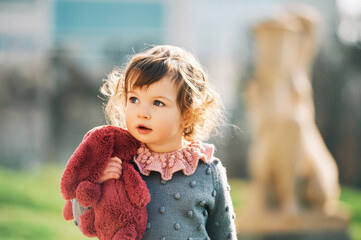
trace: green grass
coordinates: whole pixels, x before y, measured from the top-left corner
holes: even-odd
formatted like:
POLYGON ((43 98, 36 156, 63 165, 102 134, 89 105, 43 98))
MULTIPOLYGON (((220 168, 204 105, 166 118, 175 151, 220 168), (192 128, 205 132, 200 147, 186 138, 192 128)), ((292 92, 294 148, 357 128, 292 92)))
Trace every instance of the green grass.
POLYGON ((341 192, 341 196, 340 200, 343 207, 346 208, 351 215, 351 224, 350 228, 351 234, 353 240, 361 240, 361 190, 357 190, 350 187, 343 187, 341 192))
MULTIPOLYGON (((46 240, 59 239, 73 240, 89 239, 82 235, 72 222, 66 222, 62 216, 62 210, 64 202, 60 195, 59 188, 59 183, 63 168, 55 166, 48 166, 37 172, 30 173, 10 170, 0 168, 0 240, 18 240, 27 239, 46 240)), ((361 240, 361 191, 346 187, 342 187, 341 203, 351 214, 351 224, 350 229, 353 240, 361 240)), ((236 213, 241 209, 244 203, 244 189, 245 183, 239 179, 230 180, 232 198, 236 213)))
POLYGON ((64 202, 60 195, 59 187, 59 183, 62 173, 62 169, 58 167, 50 166, 36 173, 27 173, 2 169, 0 167, 0 240, 13 240, 32 239, 40 240, 65 239, 69 240, 76 239, 89 239, 82 235, 72 222, 66 222, 62 216, 62 210, 64 202))

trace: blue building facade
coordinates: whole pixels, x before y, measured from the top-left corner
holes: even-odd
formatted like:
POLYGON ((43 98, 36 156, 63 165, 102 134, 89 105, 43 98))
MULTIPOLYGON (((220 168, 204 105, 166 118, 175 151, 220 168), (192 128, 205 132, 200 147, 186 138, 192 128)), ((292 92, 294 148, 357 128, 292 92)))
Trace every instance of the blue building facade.
POLYGON ((70 1, 60 0, 55 2, 54 7, 54 27, 53 31, 54 41, 54 46, 60 48, 65 48, 81 58, 86 57, 90 61, 97 62, 107 60, 113 61, 117 64, 116 59, 130 53, 134 48, 134 51, 138 51, 146 47, 147 44, 160 44, 164 42, 164 3, 155 1, 149 2, 145 1, 141 2, 115 1, 70 1))

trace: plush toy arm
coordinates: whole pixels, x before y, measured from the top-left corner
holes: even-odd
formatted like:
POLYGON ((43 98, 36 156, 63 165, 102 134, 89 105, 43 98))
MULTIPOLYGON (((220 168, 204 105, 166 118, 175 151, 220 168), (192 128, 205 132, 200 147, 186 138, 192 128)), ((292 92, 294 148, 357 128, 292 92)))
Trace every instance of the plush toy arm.
POLYGON ((139 174, 130 163, 124 162, 122 165, 122 176, 124 181, 125 189, 132 204, 137 207, 140 208, 146 206, 150 201, 150 195, 146 184, 139 174))
POLYGON ((79 227, 81 231, 85 236, 90 237, 97 237, 97 231, 95 226, 94 225, 95 218, 95 214, 93 209, 88 209, 81 215, 79 221, 80 221, 80 225, 79 227))
POLYGON ((74 219, 72 208, 72 202, 70 200, 66 200, 63 210, 63 216, 66 221, 69 221, 74 219))
POLYGON ((88 207, 96 205, 99 200, 100 200, 101 196, 101 185, 96 183, 94 183, 87 181, 82 181, 78 186, 76 190, 76 197, 81 205, 84 207, 88 207))
POLYGON ((113 236, 112 240, 136 240, 137 236, 137 233, 135 228, 134 225, 129 225, 127 226, 122 228, 113 236))

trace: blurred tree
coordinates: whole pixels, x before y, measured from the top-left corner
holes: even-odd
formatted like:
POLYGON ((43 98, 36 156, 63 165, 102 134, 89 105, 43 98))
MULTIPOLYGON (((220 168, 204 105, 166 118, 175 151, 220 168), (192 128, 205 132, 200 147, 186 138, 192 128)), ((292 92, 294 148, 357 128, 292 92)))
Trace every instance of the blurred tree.
POLYGON ((80 142, 83 135, 89 130, 97 125, 104 124, 104 118, 102 115, 101 101, 98 97, 98 89, 100 86, 100 80, 98 86, 93 84, 92 78, 91 74, 82 68, 77 62, 72 59, 70 54, 65 50, 59 48, 53 56, 51 60, 51 68, 53 72, 53 76, 55 83, 54 91, 49 100, 49 115, 51 118, 51 128, 50 130, 53 141, 53 147, 52 151, 56 160, 65 161, 80 142))
POLYGON ((342 43, 335 37, 329 41, 331 45, 323 45, 313 67, 313 82, 316 116, 316 121, 328 147, 335 158, 340 170, 340 182, 344 184, 352 184, 361 187, 361 178, 358 173, 361 168, 360 157, 361 159, 360 145, 361 131, 360 127, 361 123, 360 109, 361 103, 361 51, 355 46, 348 46, 342 43))

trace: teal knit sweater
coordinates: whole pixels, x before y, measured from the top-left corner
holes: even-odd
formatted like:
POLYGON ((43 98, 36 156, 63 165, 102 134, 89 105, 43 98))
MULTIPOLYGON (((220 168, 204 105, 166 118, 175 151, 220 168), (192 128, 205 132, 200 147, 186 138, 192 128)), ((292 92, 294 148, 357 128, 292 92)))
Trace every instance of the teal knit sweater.
POLYGON ((212 163, 208 164, 200 161, 194 174, 187 176, 181 171, 174 173, 172 179, 168 181, 162 180, 159 172, 151 172, 149 176, 143 176, 151 195, 151 202, 147 205, 148 217, 148 222, 147 229, 142 240, 203 240, 210 239, 214 240, 237 239, 234 221, 235 216, 230 195, 230 188, 227 182, 226 171, 219 160, 215 159, 212 163))

